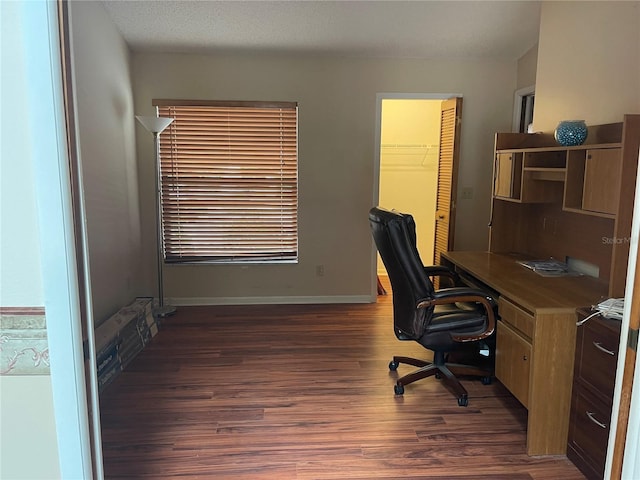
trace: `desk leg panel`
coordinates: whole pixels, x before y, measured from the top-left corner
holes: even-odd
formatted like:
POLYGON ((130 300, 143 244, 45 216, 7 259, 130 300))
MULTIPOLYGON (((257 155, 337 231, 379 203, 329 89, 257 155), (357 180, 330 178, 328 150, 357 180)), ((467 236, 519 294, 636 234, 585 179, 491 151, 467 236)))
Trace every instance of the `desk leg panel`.
POLYGON ((566 454, 571 402, 571 393, 573 376, 576 330, 576 316, 574 311, 561 311, 550 313, 537 313, 535 322, 530 380, 528 418, 527 453, 531 455, 557 455, 566 454))

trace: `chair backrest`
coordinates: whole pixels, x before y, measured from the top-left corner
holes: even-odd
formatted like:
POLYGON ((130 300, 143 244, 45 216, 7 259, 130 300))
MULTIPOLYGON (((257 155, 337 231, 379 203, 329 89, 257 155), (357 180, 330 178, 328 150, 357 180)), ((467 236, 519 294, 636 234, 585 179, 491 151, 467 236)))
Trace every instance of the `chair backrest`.
POLYGON ((434 307, 417 309, 418 302, 432 298, 435 289, 429 277, 425 275, 424 266, 420 258, 416 245, 415 223, 411 215, 391 211, 378 207, 373 207, 369 213, 369 220, 374 240, 390 279, 392 292, 395 328, 411 338, 420 338, 431 319, 434 307))

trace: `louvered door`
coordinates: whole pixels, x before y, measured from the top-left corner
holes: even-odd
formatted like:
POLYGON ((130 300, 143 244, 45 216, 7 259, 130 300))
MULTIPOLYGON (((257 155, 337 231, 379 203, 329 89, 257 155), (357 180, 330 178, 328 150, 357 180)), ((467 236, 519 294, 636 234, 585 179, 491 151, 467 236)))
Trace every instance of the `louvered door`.
POLYGON ((459 144, 462 104, 462 98, 452 98, 442 102, 441 111, 440 146, 439 152, 435 231, 434 252, 434 264, 439 266, 441 253, 452 249, 454 237, 456 202, 457 176, 458 172, 459 144))

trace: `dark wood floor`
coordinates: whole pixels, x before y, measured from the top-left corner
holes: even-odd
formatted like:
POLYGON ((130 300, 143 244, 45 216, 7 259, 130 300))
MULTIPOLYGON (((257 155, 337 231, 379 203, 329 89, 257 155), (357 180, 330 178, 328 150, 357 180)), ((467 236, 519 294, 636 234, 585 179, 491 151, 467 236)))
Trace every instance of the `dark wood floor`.
MULTIPOLYGON (((394 374, 386 366, 394 353, 428 358, 421 346, 395 340, 392 329, 390 295, 373 305, 319 305, 208 307, 181 307, 176 315, 165 320, 157 337, 102 394, 101 405, 104 463, 107 478, 272 479, 505 479, 580 479, 584 478, 564 456, 528 457, 525 453, 526 411, 497 381, 487 387, 474 378, 462 381, 469 392, 469 407, 458 407, 455 398, 433 377, 408 386, 403 397, 393 395, 394 374)), ((403 374, 413 367, 400 365, 398 373, 403 374)))

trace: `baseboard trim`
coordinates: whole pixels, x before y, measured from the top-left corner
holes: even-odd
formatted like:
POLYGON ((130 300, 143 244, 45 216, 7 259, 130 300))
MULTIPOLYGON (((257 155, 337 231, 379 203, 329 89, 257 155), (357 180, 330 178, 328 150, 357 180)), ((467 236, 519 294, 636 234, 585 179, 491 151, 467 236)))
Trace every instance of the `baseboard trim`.
POLYGON ((369 295, 358 295, 354 296, 303 296, 281 297, 176 297, 167 299, 169 304, 176 306, 241 305, 282 304, 346 304, 353 303, 357 304, 368 303, 376 303, 376 298, 369 295))

